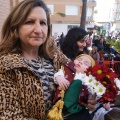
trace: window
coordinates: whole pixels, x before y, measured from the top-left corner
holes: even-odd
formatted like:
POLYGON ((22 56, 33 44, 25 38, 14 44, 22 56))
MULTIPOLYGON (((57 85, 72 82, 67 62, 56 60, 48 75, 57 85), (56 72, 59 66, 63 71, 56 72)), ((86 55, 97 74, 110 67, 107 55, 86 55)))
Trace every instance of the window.
POLYGON ((66 12, 65 10, 66 15, 78 15, 78 6, 76 5, 66 5, 66 12))
POLYGON ((87 16, 92 16, 92 8, 88 7, 87 10, 87 16))
POLYGON ((87 9, 87 13, 86 20, 93 20, 92 13, 92 8, 88 7, 87 9))
POLYGON ((50 14, 53 15, 54 13, 54 5, 47 5, 48 9, 50 10, 50 14))

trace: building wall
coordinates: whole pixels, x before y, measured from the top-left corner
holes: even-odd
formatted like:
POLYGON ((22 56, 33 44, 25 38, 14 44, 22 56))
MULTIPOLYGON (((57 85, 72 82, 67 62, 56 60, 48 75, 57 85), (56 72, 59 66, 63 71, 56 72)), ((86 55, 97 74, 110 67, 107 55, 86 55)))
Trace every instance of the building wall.
POLYGON ((68 30, 69 30, 68 27, 68 26, 72 27, 75 26, 79 26, 79 24, 66 24, 64 23, 60 24, 56 23, 53 23, 52 26, 52 36, 56 37, 60 36, 63 31, 64 35, 66 35, 68 30))
MULTIPOLYGON (((80 22, 82 10, 82 0, 59 0, 61 1, 55 0, 44 0, 46 4, 51 5, 55 6, 54 7, 54 13, 52 14, 51 15, 52 31, 52 35, 56 37, 57 36, 58 36, 63 32, 65 34, 66 34, 69 28, 69 26, 80 26, 80 22), (69 5, 74 5, 78 7, 78 14, 76 15, 66 15, 66 6, 69 5), (55 13, 57 12, 59 12, 65 14, 65 17, 63 17, 58 14, 55 13)), ((86 16, 86 31, 88 26, 90 29, 91 27, 93 28, 94 26, 92 22, 94 22, 93 18, 94 10, 95 5, 96 7, 96 2, 92 0, 89 0, 87 4, 87 8, 90 8, 91 9, 91 13, 89 10, 89 12, 86 16)))
MULTIPOLYGON (((65 23, 75 23, 79 24, 80 22, 81 15, 82 9, 82 0, 62 0, 58 1, 54 0, 44 0, 46 4, 50 5, 48 4, 54 5, 54 13, 55 14, 51 15, 51 20, 54 24, 54 22, 65 23), (74 5, 78 6, 78 14, 77 16, 73 15, 67 15, 64 17, 59 16, 61 15, 56 14, 56 12, 60 12, 65 14, 66 5, 74 5)), ((96 7, 96 4, 95 0, 94 2, 90 0, 89 2, 88 0, 87 7, 92 8, 92 14, 91 18, 87 19, 89 23, 90 22, 94 22, 93 18, 94 10, 95 5, 96 7)))
POLYGON ((114 7, 113 16, 114 14, 113 20, 113 24, 114 22, 112 29, 115 30, 120 30, 120 0, 115 0, 114 7))
POLYGON ((51 15, 51 19, 52 23, 58 22, 61 23, 80 23, 81 12, 82 8, 81 10, 82 2, 79 1, 81 0, 62 0, 58 1, 54 0, 44 0, 46 4, 50 4, 54 5, 54 15, 51 15), (60 15, 56 14, 56 12, 60 12, 65 14, 65 11, 66 5, 74 5, 78 6, 79 10, 78 11, 78 15, 76 16, 72 15, 74 16, 68 15, 64 16, 66 17, 61 17, 60 15))
MULTIPOLYGON (((61 16, 57 14, 51 15, 52 31, 52 35, 57 35, 62 34, 60 33, 64 31, 65 35, 66 34, 68 30, 68 26, 71 25, 71 26, 75 26, 80 24, 80 20, 82 9, 82 0, 45 0, 43 1, 47 4, 53 4, 54 6, 54 13, 58 12, 65 13, 65 9, 66 5, 77 5, 78 7, 78 14, 77 16, 73 15, 68 15, 64 17, 61 17, 61 16)), ((0 0, 0 37, 1 35, 1 31, 3 24, 3 23, 10 12, 15 5, 24 0, 0 0)), ((88 1, 88 2, 87 6, 89 7, 93 7, 93 10, 95 6, 95 2, 88 1)), ((89 19, 89 22, 93 22, 93 19, 89 19)))
POLYGON ((0 0, 0 39, 1 37, 1 32, 3 24, 8 15, 14 6, 20 2, 21 1, 23 0, 0 0))
POLYGON ((3 23, 8 15, 10 11, 10 1, 8 0, 0 0, 0 35, 1 33, 1 29, 3 25, 3 23))

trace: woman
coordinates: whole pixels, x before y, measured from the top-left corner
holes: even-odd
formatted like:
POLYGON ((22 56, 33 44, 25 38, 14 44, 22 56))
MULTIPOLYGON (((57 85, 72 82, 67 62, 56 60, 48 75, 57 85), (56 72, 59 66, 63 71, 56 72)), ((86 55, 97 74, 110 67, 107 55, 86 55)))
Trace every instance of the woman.
MULTIPOLYGON (((67 34, 62 44, 61 49, 64 54, 73 61, 76 57, 82 53, 86 52, 85 51, 84 49, 86 48, 86 43, 88 39, 88 36, 86 31, 79 27, 75 27, 75 28, 70 29, 67 34)), ((72 119, 78 120, 82 118, 87 120, 87 119, 91 120, 90 116, 88 112, 90 111, 84 107, 86 107, 93 111, 95 110, 95 106, 96 102, 94 99, 94 97, 88 98, 88 99, 87 101, 85 95, 89 93, 88 92, 86 88, 87 87, 83 85, 82 88, 82 93, 80 97, 81 101, 82 101, 81 103, 83 107, 83 110, 80 112, 79 113, 68 116, 67 120, 74 120, 72 119), (89 118, 86 118, 86 116, 89 116, 89 118)), ((59 85, 60 87, 62 83, 62 89, 67 89, 69 87, 68 78, 64 78, 63 76, 59 75, 57 77, 56 75, 56 80, 59 81, 61 81, 59 85), (68 84, 67 86, 65 85, 68 84), (62 82, 63 81, 65 82, 62 82), (67 87, 64 87, 65 86, 67 87)), ((71 68, 71 66, 67 66, 71 68)))
POLYGON ((56 62, 57 61, 57 57, 62 59, 59 59, 59 63, 67 60, 61 53, 56 51, 54 47, 53 43, 50 42, 50 32, 51 34, 50 25, 50 17, 49 12, 46 6, 42 0, 25 0, 18 4, 9 15, 6 20, 3 26, 2 30, 2 34, 0 46, 0 91, 1 101, 0 114, 1 112, 0 118, 5 120, 12 119, 17 120, 15 119, 23 120, 30 119, 45 120, 46 115, 51 106, 54 94, 55 88, 53 77, 54 75, 54 70, 53 65, 54 63, 55 69, 59 68, 56 62))
POLYGON ((92 47, 92 51, 90 55, 92 56, 94 60, 100 60, 100 56, 98 52, 97 53, 97 48, 98 47, 94 46, 92 47))
POLYGON ((30 119, 45 120, 46 115, 51 106, 52 100, 54 93, 55 88, 53 80, 54 70, 60 69, 61 63, 69 61, 63 54, 54 47, 54 42, 50 40, 50 32, 51 34, 50 25, 50 17, 49 12, 46 6, 42 0, 24 0, 15 7, 9 15, 6 20, 3 26, 0 47, 0 97, 1 95, 0 119, 17 119, 21 120, 30 119))

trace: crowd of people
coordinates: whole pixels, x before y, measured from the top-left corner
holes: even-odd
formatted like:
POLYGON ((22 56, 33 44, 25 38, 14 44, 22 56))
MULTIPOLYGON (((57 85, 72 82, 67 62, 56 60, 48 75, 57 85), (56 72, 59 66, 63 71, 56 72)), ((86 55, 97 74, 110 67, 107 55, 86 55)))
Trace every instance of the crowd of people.
POLYGON ((117 61, 118 60, 119 62, 120 58, 120 53, 116 51, 113 47, 114 46, 110 46, 112 45, 106 43, 105 36, 101 35, 102 36, 94 36, 92 42, 93 40, 93 44, 92 45, 97 47, 98 50, 96 51, 98 51, 100 55, 100 59, 109 60, 113 59, 117 61))
MULTIPOLYGON (((51 31, 50 16, 49 11, 46 4, 41 0, 25 0, 16 5, 6 19, 2 28, 0 47, 0 77, 0 97, 1 95, 0 104, 1 104, 0 109, 0 120, 7 120, 11 119, 15 120, 19 119, 23 120, 47 120, 47 116, 48 112, 52 107, 56 89, 56 85, 54 79, 54 74, 61 68, 62 64, 67 64, 75 60, 77 56, 82 54, 86 54, 85 50, 89 36, 87 32, 79 27, 76 27, 69 30, 63 41, 63 33, 61 36, 61 46, 59 50, 51 36, 51 31)), ((85 120, 92 120, 92 114, 88 111, 95 111, 97 102, 95 96, 91 96, 85 99, 86 94, 88 94, 87 89, 84 85, 81 85, 82 94, 80 96, 82 109, 78 112, 67 116, 65 120, 81 120, 81 118, 85 120)), ((55 77, 56 81, 66 81, 62 83, 68 86, 70 85, 67 78, 59 75, 55 77)), ((90 67, 92 64, 91 60, 89 63, 85 61, 85 67, 90 67)), ((93 54, 98 50, 94 46, 93 50, 93 54)), ((98 49, 102 49, 102 44, 100 44, 98 49)), ((99 57, 95 57, 95 59, 99 59, 99 57)), ((83 62, 85 60, 81 59, 83 60, 78 60, 83 62)), ((61 82, 57 83, 60 85, 61 82)), ((105 120, 110 120, 109 118, 105 120)))
MULTIPOLYGON (((88 31, 89 37, 89 38, 86 43, 87 43, 87 47, 92 47, 92 49, 88 50, 86 48, 86 53, 91 55, 92 57, 93 55, 94 60, 107 60, 105 61, 109 60, 108 61, 112 60, 112 59, 116 61, 120 61, 120 53, 115 50, 114 47, 106 42, 106 37, 102 35, 93 35, 93 32, 92 34, 89 32, 88 31)), ((65 37, 65 36, 63 33, 60 35, 61 36, 56 39, 57 45, 59 48, 61 45, 61 40, 63 41, 65 37)))

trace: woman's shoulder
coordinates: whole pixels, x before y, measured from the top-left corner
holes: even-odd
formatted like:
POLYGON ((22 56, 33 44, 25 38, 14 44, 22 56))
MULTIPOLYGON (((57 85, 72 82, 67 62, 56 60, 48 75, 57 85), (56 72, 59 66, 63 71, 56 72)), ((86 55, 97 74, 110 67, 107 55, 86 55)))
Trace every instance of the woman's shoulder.
POLYGON ((62 64, 71 62, 71 60, 64 55, 60 50, 56 50, 54 54, 53 63, 55 69, 58 70, 59 70, 62 64))
POLYGON ((20 59, 20 55, 18 54, 3 54, 5 55, 1 55, 0 58, 0 62, 13 62, 21 60, 20 59))
POLYGON ((15 54, 9 53, 8 54, 0 55, 0 59, 3 58, 1 59, 6 58, 15 56, 19 56, 19 54, 15 54))
POLYGON ((12 69, 18 67, 19 67, 24 65, 23 61, 20 56, 19 54, 4 54, 6 55, 1 55, 0 58, 0 72, 6 72, 4 71, 12 69))

